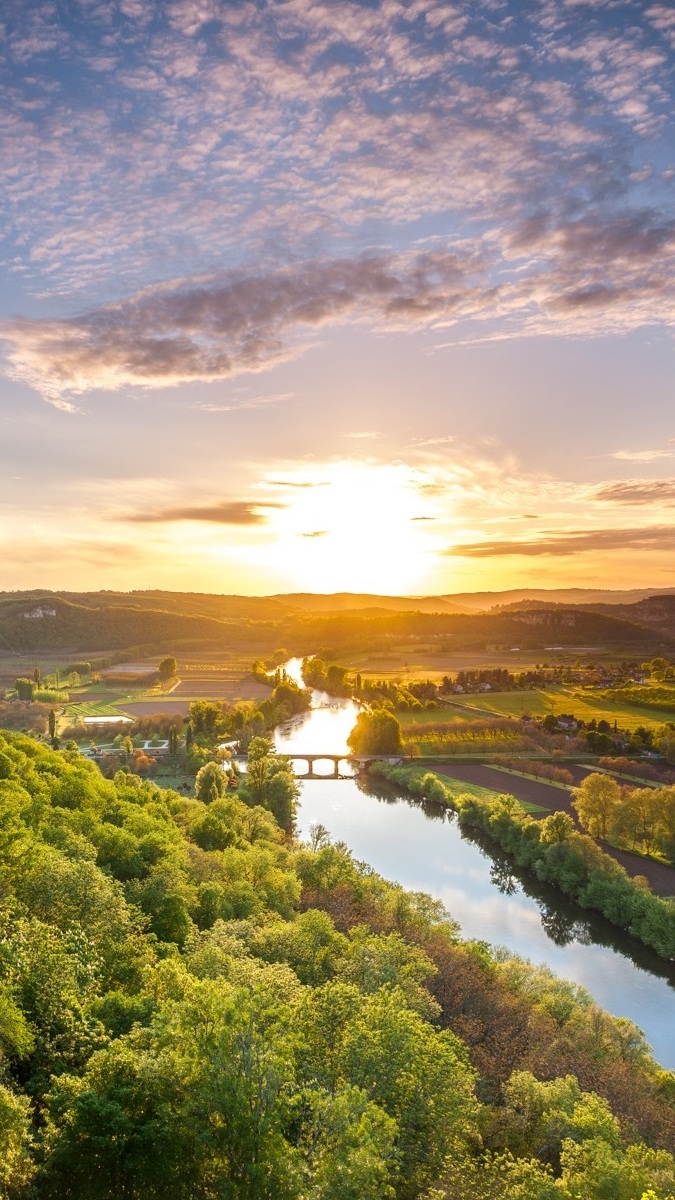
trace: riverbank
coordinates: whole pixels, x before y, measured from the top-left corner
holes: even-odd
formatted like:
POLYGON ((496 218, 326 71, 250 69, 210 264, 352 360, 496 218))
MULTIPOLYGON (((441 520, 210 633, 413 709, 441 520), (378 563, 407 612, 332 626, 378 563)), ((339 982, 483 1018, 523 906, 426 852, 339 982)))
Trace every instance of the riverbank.
POLYGON ((551 884, 583 908, 593 910, 668 961, 675 961, 675 903, 652 893, 648 888, 632 882, 622 865, 600 849, 593 839, 576 831, 565 814, 550 813, 543 821, 524 813, 514 798, 500 795, 493 799, 474 795, 453 795, 438 774, 411 767, 393 768, 378 764, 371 772, 404 788, 414 796, 423 797, 457 811, 460 826, 479 829, 522 870, 531 872, 538 880, 551 884))
MULTIPOLYGON (((672 965, 591 909, 582 909, 558 889, 540 882, 530 873, 507 866, 506 857, 475 830, 462 829, 449 808, 412 798, 408 791, 364 776, 360 779, 302 780, 297 819, 298 837, 309 842, 320 827, 329 832, 332 842, 349 846, 356 859, 403 887, 439 901, 459 924, 463 938, 496 947, 498 956, 508 953, 555 972, 562 990, 581 985, 604 1009, 642 1029, 660 1064, 675 1070, 672 1038, 674 973, 672 965)), ((348 754, 347 738, 359 712, 354 702, 313 692, 311 710, 274 732, 277 751, 290 756, 323 751, 348 754)), ((285 664, 288 674, 300 673, 300 660, 285 664)), ((503 793, 505 777, 502 773, 496 790, 503 793)), ((339 890, 332 895, 338 907, 341 903, 339 890)))
MULTIPOLYGON (((530 813, 535 819, 542 820, 556 811, 566 812, 580 829, 576 812, 572 806, 570 792, 558 785, 510 773, 507 781, 504 770, 485 764, 450 764, 430 761, 425 763, 425 769, 448 778, 495 792, 502 792, 506 790, 520 801, 528 805, 530 813)), ((603 842, 601 846, 602 851, 622 866, 629 876, 646 878, 655 895, 665 898, 675 896, 675 868, 651 858, 610 846, 603 842)), ((578 783, 591 772, 593 768, 579 768, 578 783)))

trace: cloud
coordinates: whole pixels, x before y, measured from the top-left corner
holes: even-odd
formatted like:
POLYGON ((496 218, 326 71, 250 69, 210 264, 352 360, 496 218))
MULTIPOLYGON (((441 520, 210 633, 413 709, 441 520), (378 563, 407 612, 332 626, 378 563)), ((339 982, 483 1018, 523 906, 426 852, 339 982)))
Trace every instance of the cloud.
POLYGON ((675 526, 653 526, 644 528, 587 530, 543 535, 539 539, 528 541, 514 541, 498 540, 454 545, 443 552, 447 555, 474 558, 487 558, 518 555, 527 556, 569 556, 584 552, 597 552, 618 550, 649 551, 675 551, 675 526))
POLYGON ((218 413, 237 412, 243 410, 251 410, 285 403, 293 398, 293 393, 283 393, 279 394, 250 397, 242 397, 229 403, 201 403, 197 406, 201 411, 211 413, 218 413))
MULTIPOLYGON (((0 549, 5 570, 9 572, 16 568, 20 569, 24 578, 26 569, 34 578, 35 564, 38 560, 42 570, 48 568, 52 574, 46 577, 41 573, 41 585, 46 587, 56 586, 44 579, 54 581, 56 570, 62 582, 57 586, 69 590, 68 574, 81 565, 97 568, 133 568, 136 579, 147 558, 147 553, 143 547, 117 541, 91 541, 83 537, 68 536, 62 541, 34 538, 29 541, 12 538, 1 541, 0 549)), ((26 584, 16 584, 20 588, 26 584)))
POLYGON ((5 32, 4 112, 0 143, 4 259, 27 295, 83 309, 79 318, 14 321, 7 329, 10 369, 64 409, 82 392, 214 380, 267 368, 298 353, 309 334, 327 322, 358 318, 404 326, 487 316, 500 325, 487 339, 517 333, 624 331, 650 323, 675 324, 675 225, 659 136, 672 108, 669 5, 629 6, 594 0, 594 14, 571 3, 448 4, 445 0, 284 0, 284 4, 216 0, 124 1, 64 6, 14 0, 5 32), (441 228, 448 241, 436 256, 461 260, 460 278, 414 279, 421 240, 441 228), (409 250, 355 259, 356 248, 372 244, 374 227, 381 242, 409 250), (389 296, 365 277, 369 262, 395 278, 389 296), (185 282, 146 288, 147 280, 172 277, 185 282))
POLYGON ((675 504, 675 478, 668 479, 650 480, 635 479, 623 481, 609 482, 602 485, 593 493, 593 499, 631 505, 668 505, 675 504))
POLYGON ((124 520, 136 523, 149 524, 185 521, 207 522, 216 524, 245 526, 263 524, 267 518, 259 509, 277 508, 284 507, 279 504, 242 501, 225 501, 209 505, 197 506, 180 506, 152 511, 131 513, 125 516, 124 520))
POLYGON ((663 458, 673 457, 675 454, 675 447, 672 449, 648 449, 635 451, 631 450, 620 450, 611 454, 610 457, 623 461, 628 461, 646 463, 663 458))
POLYGON ((294 480, 270 479, 265 482, 265 486, 272 488, 283 488, 302 489, 322 487, 328 486, 327 481, 309 481, 305 480, 301 481, 294 480))
POLYGON ((437 316, 471 307, 473 290, 467 275, 478 264, 460 253, 445 251, 400 256, 380 255, 355 259, 313 261, 261 275, 216 278, 148 288, 118 303, 107 305, 68 320, 15 320, 0 331, 8 347, 8 359, 14 375, 37 388, 47 399, 62 405, 65 396, 98 389, 114 391, 127 386, 162 387, 193 381, 211 381, 266 368, 298 352, 294 337, 316 329, 327 322, 358 318, 385 322, 394 327, 423 324, 437 316))
POLYGON ((308 538, 310 539, 323 537, 327 535, 329 531, 327 530, 320 530, 316 531, 308 532, 300 534, 304 538, 308 538))
MULTIPOLYGON (((95 390, 114 391, 126 388, 161 388, 191 382, 211 382, 270 368, 301 353, 322 326, 356 320, 380 329, 399 330, 449 326, 463 319, 505 318, 521 333, 590 333, 635 328, 648 321, 675 324, 675 220, 666 223, 651 211, 609 217, 600 210, 580 220, 546 220, 521 230, 510 252, 531 255, 527 269, 510 273, 509 263, 495 259, 495 245, 482 240, 396 254, 381 252, 353 258, 319 258, 245 275, 228 273, 153 285, 115 303, 101 305, 73 318, 15 319, 0 327, 10 374, 33 387, 58 408, 72 408, 72 397, 95 390)), ((666 450, 618 451, 615 457, 644 462, 673 453, 666 450)), ((257 397, 241 400, 242 408, 277 402, 277 398, 257 397)), ((237 406, 236 399, 212 408, 227 411, 237 406)), ((372 432, 356 432, 352 437, 372 437, 372 432)), ((504 337, 504 324, 493 335, 504 337)))
POLYGON ((348 239, 367 221, 409 223, 434 214, 454 230, 477 217, 504 243, 521 226, 602 206, 607 213, 631 191, 632 171, 660 153, 643 140, 633 163, 632 134, 644 140, 669 116, 671 10, 665 3, 618 9, 607 0, 590 16, 554 3, 447 4, 446 0, 285 0, 284 4, 237 0, 172 0, 163 5, 139 0, 57 6, 39 0, 9 1, 4 43, 6 120, 0 133, 6 192, 3 229, 17 254, 10 264, 52 293, 66 294, 94 282, 129 279, 129 291, 160 270, 173 275, 276 255, 276 262, 308 256, 319 238, 348 239))

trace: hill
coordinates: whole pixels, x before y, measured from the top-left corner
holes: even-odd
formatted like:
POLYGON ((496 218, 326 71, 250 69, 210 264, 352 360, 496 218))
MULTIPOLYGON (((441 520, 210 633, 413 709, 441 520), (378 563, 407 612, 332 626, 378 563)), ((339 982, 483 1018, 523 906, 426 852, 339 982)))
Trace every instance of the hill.
POLYGON ((345 593, 322 594, 318 593, 291 593, 277 595, 271 599, 292 608, 315 613, 326 612, 361 612, 372 610, 383 612, 390 611, 412 611, 430 613, 461 613, 469 610, 454 602, 454 597, 433 596, 411 597, 402 597, 373 594, 345 593))
POLYGON ((36 591, 0 594, 0 654, 15 656, 133 649, 144 654, 201 650, 215 652, 233 648, 254 657, 285 645, 295 654, 315 653, 319 646, 331 645, 343 653, 358 645, 440 638, 452 649, 489 650, 496 646, 544 651, 556 646, 602 649, 627 654, 670 654, 675 652, 675 599, 669 596, 650 597, 635 604, 567 605, 517 602, 512 606, 471 613, 438 610, 436 599, 425 598, 423 608, 408 607, 423 603, 414 599, 340 595, 255 598, 154 591, 126 593, 55 593, 36 591))
MULTIPOLYGON (((210 645, 223 645, 244 633, 265 632, 265 619, 216 617, 203 612, 188 610, 196 606, 188 604, 184 610, 181 600, 166 593, 140 598, 137 604, 135 596, 103 593, 71 595, 32 592, 0 596, 0 652, 20 655, 44 651, 116 650, 129 646, 172 647, 210 645)), ((262 644, 268 644, 263 635, 262 644)))
POLYGON ((469 611, 488 611, 516 604, 527 605, 531 602, 536 602, 545 606, 556 605, 576 606, 583 605, 627 606, 652 597, 671 594, 673 589, 639 589, 617 590, 573 588, 551 589, 524 588, 508 590, 451 594, 438 598, 469 611))

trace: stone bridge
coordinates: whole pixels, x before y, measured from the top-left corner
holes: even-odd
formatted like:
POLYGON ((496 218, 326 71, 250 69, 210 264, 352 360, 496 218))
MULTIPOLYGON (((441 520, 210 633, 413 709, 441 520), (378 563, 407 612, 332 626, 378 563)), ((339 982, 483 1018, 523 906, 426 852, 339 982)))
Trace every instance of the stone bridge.
MULTIPOLYGON (((357 755, 326 753, 307 753, 294 751, 286 755, 291 761, 296 779, 339 779, 350 778, 367 768, 371 762, 380 761, 393 765, 401 765, 404 761, 401 755, 357 755), (332 764, 332 769, 328 772, 314 770, 317 763, 332 764), (351 769, 340 771, 341 764, 348 764, 351 769), (306 764, 306 769, 302 770, 302 764, 306 764)), ((245 764, 247 760, 245 755, 233 755, 232 761, 239 764, 245 764)))

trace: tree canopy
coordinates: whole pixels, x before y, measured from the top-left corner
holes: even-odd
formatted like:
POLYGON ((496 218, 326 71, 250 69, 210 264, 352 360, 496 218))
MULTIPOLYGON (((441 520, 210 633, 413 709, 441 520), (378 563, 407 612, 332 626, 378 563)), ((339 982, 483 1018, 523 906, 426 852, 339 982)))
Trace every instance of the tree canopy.
POLYGON ((356 724, 350 733, 347 740, 350 750, 355 754, 376 754, 393 755, 401 752, 402 746, 401 728, 396 716, 384 710, 378 709, 372 712, 362 710, 357 716, 356 724))
POLYGON ((214 770, 204 772, 206 798, 180 796, 120 770, 110 781, 76 751, 54 752, 26 735, 4 733, 0 742, 0 1196, 13 1200, 166 1200, 419 1200, 498 1195, 506 1200, 641 1199, 650 1189, 659 1200, 674 1194, 675 1081, 651 1061, 638 1032, 598 1012, 580 992, 517 960, 493 960, 485 947, 460 943, 456 928, 436 902, 387 883, 322 834, 311 847, 296 844, 274 816, 292 811, 292 774, 264 737, 251 742, 248 779, 233 793, 211 794, 214 770))

